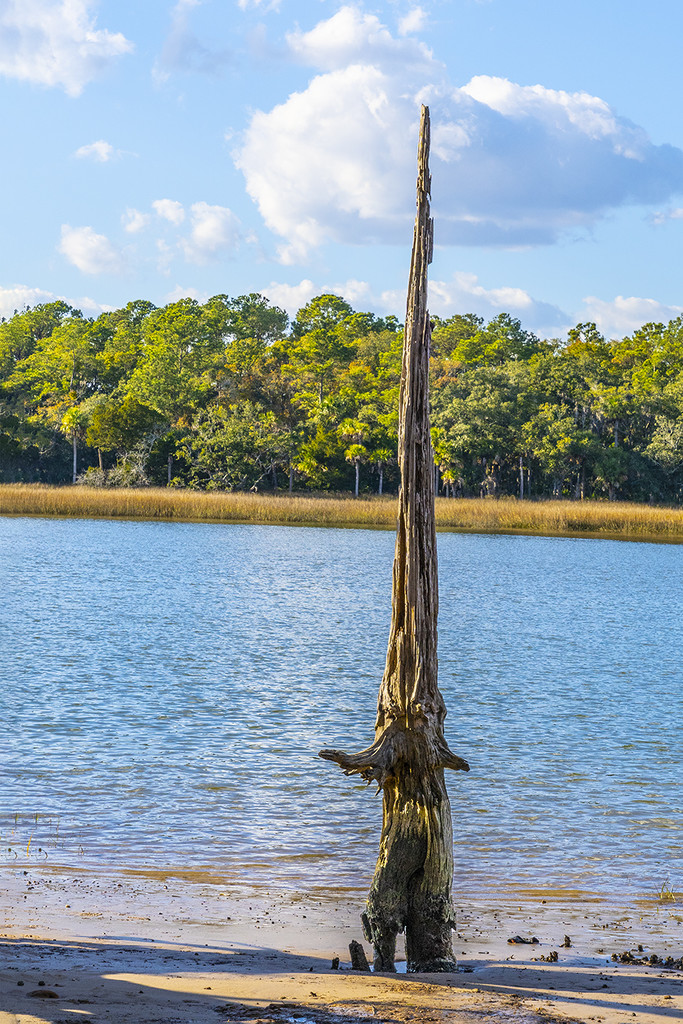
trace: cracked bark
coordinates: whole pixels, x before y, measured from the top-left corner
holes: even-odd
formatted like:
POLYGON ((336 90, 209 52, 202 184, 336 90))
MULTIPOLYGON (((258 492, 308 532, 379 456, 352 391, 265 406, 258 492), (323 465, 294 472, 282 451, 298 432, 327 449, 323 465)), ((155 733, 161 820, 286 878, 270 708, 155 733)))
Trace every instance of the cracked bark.
POLYGON ((399 454, 401 482, 393 575, 392 618, 385 670, 379 692, 374 744, 355 755, 332 749, 320 750, 320 757, 336 762, 347 775, 357 774, 383 791, 383 822, 378 861, 362 921, 366 939, 373 944, 375 970, 393 972, 397 932, 405 930, 408 971, 449 971, 455 969, 451 933, 456 923, 452 905, 453 845, 450 805, 444 779, 444 768, 469 771, 469 764, 449 749, 444 736, 445 704, 438 688, 437 637, 438 593, 433 460, 430 435, 428 380, 431 327, 427 307, 427 268, 432 259, 433 227, 429 203, 431 182, 429 167, 430 125, 428 108, 423 106, 418 147, 417 208, 408 292, 400 395, 399 454))

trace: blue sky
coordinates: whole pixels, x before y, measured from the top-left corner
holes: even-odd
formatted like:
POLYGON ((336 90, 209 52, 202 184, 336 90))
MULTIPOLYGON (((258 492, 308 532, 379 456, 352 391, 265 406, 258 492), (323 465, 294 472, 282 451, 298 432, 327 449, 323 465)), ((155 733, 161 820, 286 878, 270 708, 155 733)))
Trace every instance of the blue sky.
POLYGON ((578 320, 595 320, 608 335, 621 335, 650 320, 667 320, 683 311, 680 253, 683 222, 682 4, 677 0, 628 5, 612 0, 547 3, 540 0, 397 0, 352 4, 326 0, 0 0, 0 90, 3 131, 0 272, 0 315, 59 295, 93 314, 140 297, 161 304, 177 297, 260 291, 292 312, 320 291, 337 291, 358 308, 403 315, 414 203, 416 133, 420 102, 430 103, 433 127, 432 174, 437 246, 431 272, 431 308, 434 313, 476 312, 488 318, 505 309, 541 335, 560 336, 578 320))

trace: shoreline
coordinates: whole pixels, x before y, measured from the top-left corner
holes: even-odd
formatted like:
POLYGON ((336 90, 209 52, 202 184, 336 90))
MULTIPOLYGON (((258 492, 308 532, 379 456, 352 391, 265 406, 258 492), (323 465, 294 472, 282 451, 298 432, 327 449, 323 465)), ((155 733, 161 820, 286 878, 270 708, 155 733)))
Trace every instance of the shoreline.
POLYGON ((541 902, 536 893, 497 893, 465 904, 456 898, 458 926, 453 940, 459 971, 446 975, 366 974, 350 971, 348 942, 362 939, 359 916, 365 898, 353 893, 287 891, 205 881, 181 882, 166 872, 128 873, 31 867, 3 867, 2 948, 0 1024, 59 1022, 81 1016, 99 1024, 141 1024, 145 1022, 203 1024, 217 1019, 217 1013, 239 1020, 330 1022, 372 1017, 374 1021, 432 1020, 466 1024, 483 1021, 529 1024, 548 1020, 646 1024, 683 1017, 683 972, 611 962, 611 954, 643 946, 644 952, 680 957, 683 952, 683 906, 654 900, 619 903, 565 893, 541 902), (508 944, 509 937, 539 938, 538 944, 508 944), (57 998, 48 1000, 29 993, 50 990, 57 998), (342 970, 331 969, 334 956, 340 957, 342 970), (556 951, 557 963, 539 959, 556 951), (565 934, 572 946, 562 947, 565 934))
MULTIPOLYGON (((253 525, 279 525, 394 530, 396 525, 396 496, 353 497, 304 494, 256 494, 236 492, 204 492, 165 488, 109 489, 67 485, 63 486, 0 484, 0 517, 81 518, 160 522, 253 525)), ((683 543, 683 508, 613 502, 456 498, 436 498, 437 531, 618 540, 664 543, 683 543)))

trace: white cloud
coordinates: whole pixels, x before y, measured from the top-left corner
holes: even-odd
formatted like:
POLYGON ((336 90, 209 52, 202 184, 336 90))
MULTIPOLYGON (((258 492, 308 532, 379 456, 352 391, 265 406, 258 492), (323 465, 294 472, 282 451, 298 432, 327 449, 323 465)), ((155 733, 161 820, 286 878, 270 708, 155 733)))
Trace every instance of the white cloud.
POLYGON ((281 252, 282 261, 289 264, 305 257, 308 251, 329 239, 360 242, 386 239, 393 225, 396 240, 402 237, 404 225, 412 221, 414 202, 400 179, 413 183, 415 174, 410 161, 409 139, 413 125, 406 125, 385 91, 384 75, 375 68, 355 66, 316 77, 304 93, 294 93, 286 103, 267 114, 255 113, 236 161, 245 175, 248 192, 257 203, 267 225, 288 242, 281 252))
POLYGON ((191 217, 192 229, 189 239, 185 239, 182 244, 187 259, 194 263, 203 264, 218 256, 223 252, 236 249, 240 239, 240 222, 229 208, 198 201, 191 206, 191 217))
POLYGON ((206 292, 202 292, 195 288, 176 285, 175 288, 166 294, 163 301, 166 303, 176 302, 186 298, 194 299, 202 303, 207 301, 210 296, 206 292))
POLYGON ((75 227, 65 224, 61 231, 61 240, 58 248, 68 261, 86 274, 119 273, 124 269, 124 262, 121 254, 104 235, 98 234, 89 226, 75 227))
POLYGON ((116 308, 115 306, 100 303, 86 296, 69 301, 69 304, 85 313, 92 314, 96 316, 104 312, 113 312, 116 308))
POLYGON ((632 203, 658 204, 683 190, 683 152, 672 146, 653 146, 643 130, 615 114, 602 99, 583 93, 571 94, 538 86, 527 87, 489 76, 478 76, 462 88, 450 84, 444 69, 416 39, 394 38, 378 19, 347 6, 308 33, 296 32, 287 37, 293 57, 321 70, 305 89, 269 111, 256 111, 233 157, 268 227, 284 240, 279 256, 285 264, 300 261, 327 241, 347 243, 404 242, 409 237, 414 213, 415 154, 420 102, 429 102, 432 116, 432 175, 437 244, 520 245, 547 244, 565 233, 587 228, 613 208, 632 203))
POLYGON ((81 159, 91 159, 100 162, 106 162, 110 160, 117 154, 112 145, 104 140, 99 140, 92 143, 82 146, 74 152, 74 157, 81 159))
POLYGON ((368 282, 361 281, 356 279, 349 279, 344 284, 333 286, 330 290, 346 299, 353 306, 362 304, 369 301, 373 303, 371 288, 368 282))
POLYGON ((273 282, 259 291, 274 304, 285 309, 291 317, 315 296, 329 293, 339 295, 353 305, 357 305, 373 309, 382 305, 382 300, 378 300, 373 294, 369 283, 355 279, 349 279, 345 283, 332 285, 328 284, 316 285, 309 279, 303 279, 297 284, 292 285, 283 283, 273 282))
POLYGON ((150 222, 150 215, 142 212, 134 208, 128 208, 122 216, 121 219, 124 230, 128 233, 134 234, 139 232, 145 228, 150 222))
POLYGON ((457 312, 470 312, 490 319, 502 312, 506 312, 519 319, 525 327, 546 336, 555 336, 567 328, 570 319, 559 307, 533 298, 527 291, 515 286, 504 286, 487 289, 479 281, 477 275, 465 272, 456 272, 449 281, 431 281, 429 287, 429 308, 435 315, 450 316, 457 312))
POLYGON ((33 306, 53 301, 58 297, 52 293, 39 288, 34 288, 23 285, 17 285, 7 288, 0 287, 0 318, 10 318, 15 312, 20 311, 27 306, 33 306))
POLYGON ((411 10, 405 15, 399 19, 398 26, 398 31, 400 36, 405 36, 415 32, 420 32, 425 25, 427 16, 425 11, 420 7, 416 7, 411 10))
MULTIPOLYGON (((476 275, 457 271, 449 281, 431 281, 429 287, 429 309, 433 314, 445 317, 458 313, 474 313, 489 320, 504 311, 519 319, 524 327, 545 336, 559 336, 572 325, 571 317, 556 306, 535 299, 527 292, 515 286, 503 286, 488 289, 481 285, 476 275)), ((315 284, 307 278, 294 285, 272 282, 260 291, 272 302, 284 308, 292 315, 315 296, 326 293, 339 294, 357 308, 367 309, 383 315, 392 314, 404 320, 406 307, 406 289, 386 290, 379 294, 374 293, 369 282, 352 279, 340 284, 315 284)))
POLYGON ((315 296, 323 293, 324 289, 317 288, 311 280, 303 279, 299 284, 294 285, 272 282, 267 286, 260 289, 260 293, 266 297, 271 303, 284 309, 292 316, 315 296))
POLYGON ((92 0, 4 0, 0 7, 0 73, 12 78, 52 87, 61 87, 69 96, 78 96, 88 82, 95 78, 116 58, 133 50, 133 44, 121 34, 95 28, 92 0))
MULTIPOLYGON (((473 78, 461 89, 462 93, 506 117, 515 118, 532 117, 547 125, 552 132, 565 119, 590 138, 598 139, 608 135, 618 139, 622 133, 620 125, 616 117, 604 101, 587 93, 571 93, 548 89, 542 86, 521 86, 502 78, 480 75, 473 78)), ((639 142, 648 142, 644 132, 640 132, 639 142)), ((631 145, 628 152, 634 154, 638 151, 631 145)))
POLYGON ((375 15, 366 14, 354 7, 344 6, 332 18, 320 22, 311 30, 305 33, 298 30, 287 34, 287 42, 292 56, 305 65, 324 71, 332 71, 345 68, 352 64, 362 65, 371 64, 385 67, 409 63, 413 66, 426 67, 435 63, 429 50, 424 44, 408 39, 396 40, 375 15))
POLYGON ((160 199, 152 202, 152 207, 159 216, 178 227, 185 219, 185 212, 183 206, 180 202, 167 199, 160 199))
MULTIPOLYGON (((161 273, 168 274, 175 255, 179 249, 188 261, 198 264, 205 264, 225 253, 236 249, 242 239, 240 221, 229 208, 200 201, 192 204, 189 209, 190 227, 189 235, 179 238, 172 244, 162 238, 156 241, 157 253, 157 268, 161 273)), ((186 219, 186 210, 180 202, 169 199, 153 200, 152 208, 160 218, 179 229, 186 219)), ((134 225, 147 216, 136 211, 127 211, 134 225)))
MULTIPOLYGON (((477 275, 466 272, 455 272, 450 280, 430 280, 429 285, 429 309, 435 316, 448 317, 458 313, 474 313, 488 320, 505 311, 520 320, 525 328, 536 332, 543 336, 557 336, 571 326, 571 318, 557 306, 533 298, 526 290, 513 286, 487 288, 480 283, 477 275)), ((373 303, 373 308, 393 313, 403 320, 405 316, 406 300, 406 290, 386 290, 373 303)))
POLYGON ((102 312, 112 311, 114 307, 99 303, 89 297, 69 298, 39 288, 22 285, 17 285, 7 288, 0 287, 0 317, 9 318, 16 312, 21 312, 26 306, 31 307, 60 300, 64 301, 76 309, 97 315, 102 312))
POLYGON ((491 289, 487 289, 479 283, 477 275, 467 272, 456 272, 450 282, 433 281, 430 286, 430 309, 437 314, 446 313, 463 304, 468 305, 468 312, 477 312, 471 307, 473 299, 479 305, 484 304, 488 310, 504 308, 511 312, 526 311, 532 307, 533 301, 530 295, 523 289, 507 286, 491 289))
POLYGON ((652 219, 653 223, 659 225, 663 224, 670 220, 674 220, 683 219, 683 208, 673 208, 662 211, 657 211, 653 214, 652 219))
POLYGON ((650 298, 617 296, 613 301, 607 301, 591 296, 584 299, 584 307, 577 316, 577 322, 593 321, 606 337, 621 337, 629 334, 646 323, 653 322, 667 323, 683 313, 683 306, 667 305, 650 298))

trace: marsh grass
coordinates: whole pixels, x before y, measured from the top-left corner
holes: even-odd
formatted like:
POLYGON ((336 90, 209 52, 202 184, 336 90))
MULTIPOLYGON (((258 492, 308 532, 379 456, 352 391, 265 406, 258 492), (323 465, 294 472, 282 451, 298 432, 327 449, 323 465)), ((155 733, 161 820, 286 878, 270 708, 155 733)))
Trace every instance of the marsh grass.
MULTIPOLYGON (((112 489, 82 487, 0 484, 0 515, 141 519, 151 520, 396 528, 396 498, 392 496, 353 499, 345 496, 205 492, 167 488, 112 489)), ((513 499, 439 499, 435 502, 438 528, 482 532, 515 532, 567 536, 601 536, 683 542, 683 510, 629 503, 550 501, 520 501, 513 499)))
POLYGON ((59 830, 60 826, 59 816, 41 815, 37 812, 25 813, 16 811, 4 819, 0 817, 0 859, 11 862, 23 859, 40 861, 49 859, 47 847, 57 848, 60 842, 59 830))
POLYGON ((662 885, 661 889, 657 895, 658 900, 664 903, 677 903, 682 899, 682 893, 675 891, 667 881, 662 885))

